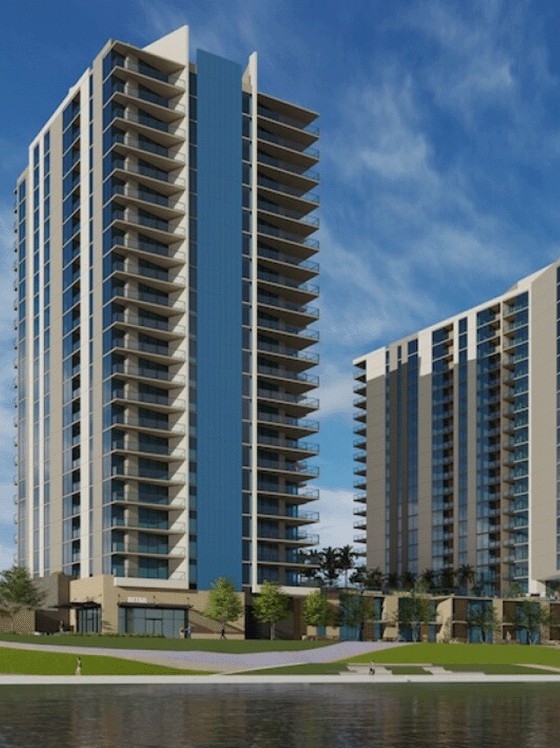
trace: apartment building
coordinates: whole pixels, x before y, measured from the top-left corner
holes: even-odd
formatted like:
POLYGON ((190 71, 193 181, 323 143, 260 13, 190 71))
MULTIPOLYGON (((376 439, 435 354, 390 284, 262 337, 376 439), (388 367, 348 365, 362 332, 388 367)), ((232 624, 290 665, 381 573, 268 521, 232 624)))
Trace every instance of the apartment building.
POLYGON ((355 360, 355 529, 362 531, 354 539, 363 546, 368 568, 380 567, 386 574, 414 573, 417 578, 427 569, 437 573, 471 566, 474 571, 479 594, 503 594, 515 584, 531 594, 542 594, 555 588, 560 577, 559 401, 560 263, 556 262, 513 285, 506 293, 355 360))
POLYGON ((190 51, 187 26, 143 48, 112 40, 107 43, 29 146, 29 164, 16 184, 17 446, 17 560, 39 578, 61 572, 81 579, 111 574, 115 585, 180 592, 208 589, 213 579, 225 574, 240 588, 255 590, 264 579, 299 587, 302 549, 318 542, 313 530, 318 514, 307 508, 319 495, 306 485, 318 472, 308 461, 319 449, 309 438, 318 431, 317 421, 307 418, 318 408, 315 343, 317 252, 317 142, 316 112, 258 91, 256 52, 245 67, 202 50, 190 51))

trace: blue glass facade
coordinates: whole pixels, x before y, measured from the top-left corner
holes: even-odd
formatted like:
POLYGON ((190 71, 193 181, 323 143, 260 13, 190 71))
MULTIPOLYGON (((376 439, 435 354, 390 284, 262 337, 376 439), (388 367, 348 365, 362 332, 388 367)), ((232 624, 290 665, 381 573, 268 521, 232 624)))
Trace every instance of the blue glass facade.
POLYGON ((199 50, 197 58, 198 70, 197 96, 198 122, 198 307, 198 399, 197 403, 198 477, 198 586, 205 588, 226 570, 237 588, 241 589, 242 547, 241 541, 242 491, 242 330, 241 154, 241 69, 239 65, 199 50), (217 199, 221 210, 215 210, 217 199))

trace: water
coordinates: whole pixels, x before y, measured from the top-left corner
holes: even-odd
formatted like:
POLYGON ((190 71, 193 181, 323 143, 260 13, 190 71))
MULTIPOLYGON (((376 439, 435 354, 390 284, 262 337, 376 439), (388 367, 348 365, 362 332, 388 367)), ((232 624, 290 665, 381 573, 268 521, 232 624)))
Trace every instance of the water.
POLYGON ((265 686, 261 685, 231 686, 108 686, 0 687, 0 748, 194 748, 323 748, 382 746, 386 748, 494 748, 547 748, 560 744, 560 684, 463 685, 332 685, 265 686))

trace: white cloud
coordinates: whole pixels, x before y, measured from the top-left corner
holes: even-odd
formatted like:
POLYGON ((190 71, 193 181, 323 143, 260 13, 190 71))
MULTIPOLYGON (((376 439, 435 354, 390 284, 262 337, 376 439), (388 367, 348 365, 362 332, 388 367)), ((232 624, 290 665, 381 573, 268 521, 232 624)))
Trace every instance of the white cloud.
POLYGON ((315 531, 320 534, 320 547, 334 546, 339 547, 346 545, 355 545, 356 550, 363 549, 358 545, 354 544, 353 539, 354 534, 352 525, 353 507, 353 492, 345 489, 320 488, 320 521, 315 531))
POLYGON ((13 566, 14 560, 15 546, 9 544, 5 542, 0 541, 0 571, 7 569, 13 566))
POLYGON ((320 409, 317 415, 322 419, 341 414, 350 420, 352 416, 353 382, 353 377, 351 361, 347 361, 345 367, 340 367, 333 363, 327 363, 321 367, 320 396, 320 409))

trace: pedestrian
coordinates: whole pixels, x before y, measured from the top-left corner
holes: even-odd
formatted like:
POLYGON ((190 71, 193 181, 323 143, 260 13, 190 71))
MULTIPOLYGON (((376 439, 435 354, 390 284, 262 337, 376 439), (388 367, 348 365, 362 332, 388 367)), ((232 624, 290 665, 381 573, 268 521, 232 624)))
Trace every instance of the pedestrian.
POLYGON ((192 636, 192 627, 190 624, 187 628, 186 635, 187 633, 187 637, 189 640, 192 636))
POLYGON ((78 655, 77 660, 77 665, 75 675, 81 675, 82 673, 82 662, 80 657, 78 655))
POLYGON ((222 626, 221 633, 220 639, 226 639, 225 626, 222 626))
POLYGON ((374 661, 370 662, 369 671, 369 675, 374 675, 375 673, 375 672, 374 661))

